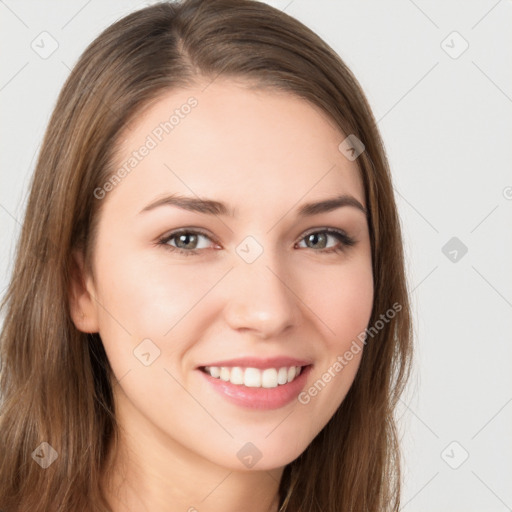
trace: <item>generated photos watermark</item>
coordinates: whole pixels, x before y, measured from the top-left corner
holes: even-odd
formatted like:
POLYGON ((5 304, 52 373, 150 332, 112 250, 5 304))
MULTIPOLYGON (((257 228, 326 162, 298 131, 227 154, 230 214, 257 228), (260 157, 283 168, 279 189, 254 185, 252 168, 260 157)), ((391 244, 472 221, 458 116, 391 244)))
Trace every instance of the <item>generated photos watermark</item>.
POLYGON ((133 151, 130 157, 126 160, 122 166, 117 169, 101 187, 95 188, 93 194, 95 198, 100 200, 104 198, 108 192, 112 191, 151 151, 157 147, 159 143, 181 123, 191 112, 198 104, 198 100, 194 97, 189 97, 186 103, 182 104, 179 108, 176 108, 171 116, 157 125, 146 138, 144 142, 138 149, 133 151))
POLYGON ((361 352, 362 348, 361 344, 366 345, 368 340, 368 336, 373 337, 380 331, 395 317, 398 312, 402 310, 402 305, 396 302, 385 313, 381 314, 379 318, 374 324, 358 334, 357 338, 352 341, 350 348, 343 353, 343 355, 338 355, 335 362, 324 372, 320 378, 316 381, 306 390, 301 392, 298 396, 298 400, 301 404, 306 405, 325 388, 327 384, 341 372, 357 354, 361 352))

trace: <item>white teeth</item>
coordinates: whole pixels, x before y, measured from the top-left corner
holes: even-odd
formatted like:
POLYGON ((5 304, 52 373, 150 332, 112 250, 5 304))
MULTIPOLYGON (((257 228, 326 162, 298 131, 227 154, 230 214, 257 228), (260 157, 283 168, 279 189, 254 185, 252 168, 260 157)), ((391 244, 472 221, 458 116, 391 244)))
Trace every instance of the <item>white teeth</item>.
POLYGON ((287 383, 288 382, 287 377, 288 373, 288 369, 286 367, 282 367, 281 369, 280 367, 277 377, 277 381, 279 385, 282 385, 287 383))
POLYGON ((242 368, 238 367, 233 367, 231 370, 230 378, 230 382, 234 384, 240 385, 244 384, 244 372, 242 368))
POLYGON ((211 367, 208 369, 211 375, 211 376, 216 378, 220 377, 220 368, 218 367, 211 367))
POLYGON ((267 388, 272 388, 277 387, 278 383, 277 378, 277 370, 273 368, 269 368, 271 369, 266 369, 262 372, 262 376, 261 380, 262 384, 262 387, 267 388))
POLYGON ((244 385, 248 387, 261 387, 261 371, 255 368, 246 368, 244 375, 244 385))
POLYGON ((262 370, 256 368, 226 367, 205 367, 205 371, 214 378, 219 378, 224 381, 228 381, 236 385, 244 385, 248 387, 254 387, 273 388, 291 382, 301 374, 302 367, 298 366, 275 368, 270 368, 262 370))
POLYGON ((229 381, 230 379, 230 372, 228 368, 222 367, 220 370, 220 379, 225 381, 229 381))

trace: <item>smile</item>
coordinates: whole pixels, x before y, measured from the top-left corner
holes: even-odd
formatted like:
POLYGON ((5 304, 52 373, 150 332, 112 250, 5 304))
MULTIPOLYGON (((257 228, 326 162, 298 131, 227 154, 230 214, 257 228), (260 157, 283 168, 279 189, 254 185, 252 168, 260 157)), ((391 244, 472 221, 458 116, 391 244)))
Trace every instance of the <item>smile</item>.
POLYGON ((275 388, 294 381, 301 373, 303 366, 294 366, 275 368, 268 368, 263 370, 251 367, 225 367, 207 366, 200 369, 212 377, 218 379, 237 385, 256 388, 275 388))

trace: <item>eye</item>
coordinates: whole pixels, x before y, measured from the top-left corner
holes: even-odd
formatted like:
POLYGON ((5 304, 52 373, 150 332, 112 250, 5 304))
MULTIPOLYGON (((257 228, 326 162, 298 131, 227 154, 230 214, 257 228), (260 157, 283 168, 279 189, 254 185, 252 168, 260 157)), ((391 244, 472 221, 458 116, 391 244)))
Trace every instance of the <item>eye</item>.
POLYGON ((181 254, 188 255, 196 254, 199 250, 207 248, 200 242, 200 238, 209 239, 211 240, 210 237, 203 233, 193 230, 180 230, 162 238, 158 241, 158 245, 162 245, 169 250, 176 251, 181 254), (170 244, 171 241, 175 241, 175 244, 170 244))
POLYGON ((326 228, 324 229, 311 232, 305 235, 300 242, 305 241, 307 248, 320 248, 315 252, 328 253, 338 253, 343 251, 348 247, 355 245, 355 240, 347 235, 346 233, 340 230, 331 228, 326 228), (329 246, 328 241, 329 237, 338 240, 338 244, 329 246))
MULTIPOLYGON (((326 253, 338 253, 343 251, 348 247, 353 246, 356 242, 344 232, 340 230, 331 228, 327 228, 310 232, 301 238, 299 243, 305 241, 306 248, 317 249, 313 252, 326 253), (328 245, 329 238, 337 240, 338 244, 328 245)), ((172 233, 158 240, 157 244, 162 246, 168 250, 187 256, 198 254, 201 249, 208 249, 208 244, 201 243, 201 238, 212 241, 208 235, 199 231, 190 229, 183 229, 172 233)))

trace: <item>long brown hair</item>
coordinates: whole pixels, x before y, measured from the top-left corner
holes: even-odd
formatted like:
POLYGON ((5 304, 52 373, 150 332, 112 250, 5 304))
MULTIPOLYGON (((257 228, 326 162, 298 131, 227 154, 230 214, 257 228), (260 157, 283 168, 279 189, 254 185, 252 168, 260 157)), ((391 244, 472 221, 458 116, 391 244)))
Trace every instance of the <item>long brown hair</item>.
POLYGON ((398 511, 400 500, 400 452, 393 412, 409 374, 412 354, 412 332, 401 233, 385 151, 370 108, 358 82, 337 54, 301 22, 266 4, 250 0, 186 0, 180 3, 162 3, 133 12, 107 28, 85 50, 63 87, 47 129, 30 186, 30 193, 11 281, 1 306, 6 314, 1 336, 0 508, 6 511, 110 511, 101 487, 102 475, 109 473, 108 454, 117 447, 118 435, 113 399, 113 387, 116 383, 98 333, 86 334, 76 329, 70 315, 69 292, 73 269, 72 250, 83 250, 89 271, 101 203, 93 192, 110 178, 119 135, 142 110, 169 91, 220 76, 244 80, 257 88, 286 91, 320 107, 344 135, 354 134, 366 147, 357 160, 365 190, 372 252, 374 299, 370 327, 398 303, 400 311, 382 325, 365 347, 357 377, 337 412, 301 455, 285 467, 279 489, 282 512, 398 511), (58 459, 46 468, 36 463, 37 449, 47 456, 53 448, 58 459))

